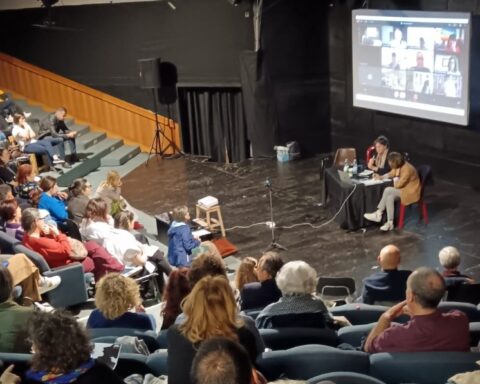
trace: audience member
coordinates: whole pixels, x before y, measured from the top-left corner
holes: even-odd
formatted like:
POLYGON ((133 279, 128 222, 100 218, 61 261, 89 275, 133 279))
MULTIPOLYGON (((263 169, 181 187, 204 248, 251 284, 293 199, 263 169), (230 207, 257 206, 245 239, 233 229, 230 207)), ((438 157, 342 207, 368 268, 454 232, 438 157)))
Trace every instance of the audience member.
POLYGON ((94 198, 89 201, 86 207, 84 218, 80 225, 80 231, 84 239, 93 241, 102 246, 121 263, 128 267, 145 266, 149 260, 159 272, 157 279, 160 289, 163 290, 164 282, 163 273, 169 275, 171 271, 171 267, 164 258, 162 252, 155 246, 151 246, 143 244, 137 241, 133 234, 125 230, 119 229, 113 227, 113 219, 108 215, 107 204, 102 198, 94 198))
POLYGON ((32 342, 32 348, 34 352, 32 357, 31 368, 26 374, 26 383, 61 383, 90 384, 97 383, 124 384, 123 380, 118 375, 105 365, 91 358, 92 345, 85 331, 75 318, 66 312, 60 311, 55 311, 50 313, 40 312, 34 313, 28 324, 29 337, 32 342))
POLYGON ((256 319, 257 328, 294 327, 325 328, 333 325, 333 321, 325 305, 321 299, 314 297, 316 286, 316 271, 309 265, 303 261, 293 261, 287 263, 281 268, 276 277, 277 285, 283 295, 277 302, 270 304, 263 309, 256 319))
POLYGON ((191 288, 193 288, 197 282, 206 276, 222 276, 227 277, 227 273, 225 264, 222 258, 214 255, 210 252, 205 252, 198 255, 193 261, 189 270, 188 277, 189 283, 191 288))
POLYGON ((169 384, 187 384, 192 382, 189 374, 193 359, 200 343, 213 337, 223 337, 242 344, 248 352, 251 361, 255 361, 257 356, 262 351, 257 349, 256 336, 245 324, 243 320, 238 316, 233 292, 227 279, 223 276, 206 276, 195 284, 191 293, 183 300, 182 307, 185 320, 179 325, 171 326, 168 331, 168 378, 169 384))
POLYGON ((191 371, 191 379, 194 384, 251 384, 252 376, 252 363, 246 350, 239 344, 226 338, 215 337, 201 343, 193 361, 191 371))
POLYGON ((188 278, 188 269, 184 268, 172 270, 166 286, 164 290, 162 308, 160 313, 163 318, 162 329, 167 329, 172 325, 173 325, 178 315, 182 312, 181 303, 185 297, 189 294, 191 290, 188 278))
POLYGON ((10 200, 14 199, 14 197, 12 193, 12 190, 10 186, 4 184, 0 184, 0 202, 7 201, 5 200, 10 200))
POLYGON ((33 312, 32 307, 24 307, 19 305, 13 301, 12 297, 14 285, 13 278, 11 274, 7 268, 0 267, 0 326, 1 330, 0 345, 0 352, 27 353, 30 351, 30 346, 27 341, 27 336, 26 325, 28 320, 33 312))
POLYGON ((80 224, 85 214, 85 210, 90 198, 92 186, 85 178, 81 178, 74 180, 69 189, 70 195, 71 197, 68 201, 68 205, 67 209, 70 219, 71 219, 78 224, 80 224))
POLYGON ((173 220, 168 231, 168 259, 171 265, 178 267, 189 267, 192 261, 192 250, 200 245, 200 240, 194 237, 188 223, 190 216, 187 206, 181 206, 174 208, 172 216, 173 216, 173 220))
POLYGON ((17 167, 15 162, 11 160, 10 152, 7 147, 2 147, 4 148, 0 148, 0 178, 3 182, 12 186, 13 187, 17 185, 15 178, 17 171, 17 167))
POLYGON ((67 114, 67 109, 64 107, 60 107, 55 110, 56 111, 46 116, 40 123, 39 137, 41 136, 55 140, 62 140, 62 145, 58 147, 61 150, 60 157, 66 161, 65 155, 64 142, 68 143, 70 148, 70 163, 74 163, 78 161, 75 139, 77 135, 77 132, 69 129, 65 123, 65 118, 67 114))
POLYGON ((78 258, 74 259, 72 256, 72 247, 69 238, 55 227, 44 223, 44 211, 33 208, 27 208, 22 213, 21 224, 25 232, 23 240, 24 245, 42 255, 45 259, 51 268, 62 266, 77 261, 81 262, 85 272, 92 272, 94 269, 94 262, 90 257, 78 258))
POLYGON ((415 203, 420 199, 421 185, 416 169, 404 159, 404 156, 396 152, 390 152, 387 157, 391 172, 378 177, 382 179, 389 178, 393 179, 393 187, 388 187, 384 189, 382 197, 375 212, 371 213, 365 213, 364 216, 367 220, 375 222, 381 222, 385 209, 387 212, 387 220, 385 224, 380 227, 380 231, 389 231, 394 229, 394 225, 393 221, 394 217, 395 201, 400 200, 403 205, 409 205, 415 203))
POLYGON ((110 273, 103 277, 98 283, 96 287, 95 300, 96 309, 92 311, 88 319, 87 324, 87 328, 110 328, 114 327, 121 328, 132 328, 146 330, 156 330, 154 318, 146 314, 141 302, 140 293, 138 284, 131 278, 117 273, 110 273), (129 312, 134 309, 136 312, 129 312))
POLYGON ((364 350, 370 353, 387 352, 415 352, 438 351, 468 351, 470 342, 469 329, 469 320, 463 312, 453 311, 446 313, 438 312, 437 307, 445 292, 445 284, 441 274, 430 268, 422 267, 415 270, 409 277, 407 281, 406 300, 394 306, 381 315, 380 319, 367 338, 364 350), (392 325, 391 322, 404 313, 410 315, 411 319, 408 323, 400 325, 392 325))
POLYGON ((405 300, 406 284, 408 277, 412 271, 404 270, 398 270, 401 260, 399 248, 393 245, 388 245, 383 247, 378 256, 377 261, 382 271, 374 273, 363 280, 363 290, 361 298, 362 302, 368 304, 385 304, 390 305, 405 300))
POLYGON ((256 309, 260 309, 271 303, 276 302, 283 295, 277 286, 275 279, 277 272, 283 267, 283 261, 279 255, 274 252, 267 252, 259 259, 256 271, 258 282, 248 283, 240 290, 241 306, 241 310, 256 309))
POLYGON ((439 255, 439 261, 443 268, 442 274, 444 278, 446 287, 449 287, 455 285, 467 283, 468 284, 473 284, 474 280, 470 277, 461 273, 458 269, 460 265, 461 261, 460 254, 457 248, 450 246, 446 246, 440 250, 439 255))
POLYGON ((19 145, 22 152, 29 153, 33 153, 37 155, 47 155, 48 166, 50 167, 54 164, 61 164, 65 162, 60 159, 53 149, 52 143, 44 140, 35 140, 36 135, 35 133, 22 115, 16 114, 14 116, 14 126, 12 132, 12 134, 19 145))
POLYGON ((255 282, 258 282, 258 278, 256 272, 257 264, 257 260, 252 257, 247 257, 242 260, 236 272, 235 279, 235 287, 239 292, 247 284, 255 282))
POLYGON ((27 112, 24 112, 22 108, 10 98, 8 94, 4 91, 0 89, 0 115, 5 116, 8 122, 13 122, 13 116, 16 114, 20 114, 27 118, 31 117, 31 113, 27 112))
POLYGON ((39 188, 38 184, 35 180, 35 175, 34 175, 32 166, 29 164, 21 164, 18 168, 16 179, 18 184, 15 188, 18 197, 26 201, 31 201, 31 196, 32 192, 39 188))
POLYGON ((388 140, 385 136, 381 135, 374 141, 375 151, 375 155, 371 157, 367 165, 368 168, 379 175, 383 175, 390 172, 390 167, 387 159, 390 145, 388 140))
POLYGON ((58 189, 57 182, 55 178, 51 176, 45 176, 40 180, 39 186, 42 192, 38 201, 38 208, 47 210, 55 222, 59 225, 63 224, 68 218, 67 208, 65 200, 68 195, 61 193, 58 189))
POLYGON ((0 217, 4 225, 5 232, 10 236, 22 242, 23 238, 24 232, 21 226, 21 220, 22 212, 20 207, 15 199, 0 202, 0 217))
POLYGON ((143 227, 138 221, 138 215, 135 210, 121 194, 121 190, 122 182, 120 176, 117 171, 112 170, 107 173, 107 179, 100 183, 100 184, 95 192, 94 197, 99 197, 104 199, 107 204, 109 213, 112 217, 122 210, 128 210, 134 213, 135 221, 134 229, 142 229, 143 227))

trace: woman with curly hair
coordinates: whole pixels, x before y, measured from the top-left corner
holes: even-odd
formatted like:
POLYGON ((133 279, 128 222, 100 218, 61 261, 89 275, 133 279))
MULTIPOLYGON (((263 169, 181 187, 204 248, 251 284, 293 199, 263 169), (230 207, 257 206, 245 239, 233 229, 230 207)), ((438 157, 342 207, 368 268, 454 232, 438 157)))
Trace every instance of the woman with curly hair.
POLYGON ((132 278, 116 273, 110 273, 103 277, 97 285, 95 297, 96 308, 90 315, 87 322, 87 328, 109 328, 113 327, 124 328, 130 328, 146 330, 156 330, 155 320, 150 315, 146 314, 141 302, 140 294, 138 285, 132 278), (129 312, 134 309, 136 312, 129 312))
POLYGON ((183 323, 170 327, 167 334, 168 344, 168 376, 169 384, 187 384, 192 382, 189 374, 193 359, 200 344, 205 340, 215 337, 223 337, 242 344, 248 352, 253 362, 261 351, 257 347, 255 334, 245 325, 245 321, 238 315, 234 295, 227 278, 220 276, 206 276, 196 283, 191 292, 182 302, 184 317, 183 323))
POLYGON ((189 294, 191 290, 188 278, 188 269, 184 268, 173 270, 169 277, 168 282, 165 288, 163 298, 164 299, 163 306, 160 313, 163 317, 162 329, 168 329, 175 321, 178 315, 182 313, 181 304, 182 300, 189 294))
POLYGON ((120 384, 124 381, 109 368, 101 363, 91 358, 92 345, 86 333, 74 317, 64 311, 56 311, 51 313, 35 312, 29 321, 28 326, 29 337, 32 342, 32 349, 33 353, 31 365, 31 369, 26 374, 26 383, 40 383, 47 382, 51 384, 58 383, 92 384, 99 383, 120 384))

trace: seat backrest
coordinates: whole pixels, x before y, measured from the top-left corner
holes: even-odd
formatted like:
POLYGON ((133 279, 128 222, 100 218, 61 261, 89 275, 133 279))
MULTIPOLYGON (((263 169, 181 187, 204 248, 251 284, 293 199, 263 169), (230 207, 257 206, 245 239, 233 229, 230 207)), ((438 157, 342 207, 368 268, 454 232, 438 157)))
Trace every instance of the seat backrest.
POLYGON ((338 148, 335 154, 334 161, 334 166, 343 166, 346 159, 351 165, 353 162, 357 157, 355 148, 338 148))
POLYGON ((333 382, 336 384, 385 384, 384 382, 377 379, 371 376, 359 373, 353 372, 331 372, 329 373, 323 374, 310 379, 306 382, 309 384, 316 384, 322 382, 333 382))
POLYGON ((352 325, 368 324, 372 323, 377 322, 379 318, 388 308, 383 306, 375 305, 371 305, 360 303, 352 303, 334 307, 330 309, 330 313, 335 316, 345 316, 349 320, 352 325))
POLYGON ((43 273, 47 271, 51 269, 50 268, 43 256, 18 242, 14 246, 14 253, 22 253, 26 255, 37 267, 40 271, 42 273, 43 273))
POLYGON ((430 165, 420 165, 416 167, 416 169, 420 180, 421 186, 421 196, 423 197, 424 190, 425 186, 427 183, 431 182, 432 176, 432 170, 430 165))
POLYGON ((442 312, 447 312, 453 310, 458 310, 464 312, 468 317, 470 322, 480 322, 480 312, 476 306, 470 303, 460 302, 447 301, 447 302, 444 301, 439 303, 438 310, 442 312))
POLYGON ((324 329, 326 327, 324 314, 321 312, 310 312, 308 313, 295 313, 279 315, 273 315, 265 317, 257 318, 257 324, 258 328, 287 328, 291 327, 320 329, 324 329))
POLYGON ((455 284, 447 288, 447 301, 464 302, 469 303, 477 306, 480 302, 480 284, 455 284))
POLYGON ((157 335, 152 331, 147 331, 130 328, 89 328, 88 330, 90 338, 98 342, 102 342, 99 340, 107 341, 107 337, 109 342, 113 342, 117 337, 126 336, 134 336, 144 341, 148 348, 150 352, 153 352, 161 347, 156 340, 157 335))
POLYGON ((366 161, 367 165, 368 163, 372 157, 373 155, 374 150, 375 152, 375 146, 373 145, 369 147, 368 147, 366 151, 366 161))
POLYGON ((283 350, 303 345, 312 344, 328 345, 329 346, 336 347, 339 343, 339 339, 335 331, 327 328, 325 329, 305 328, 299 327, 286 327, 284 328, 259 329, 259 333, 263 340, 266 347, 275 350, 283 350))
POLYGON ((14 246, 17 244, 21 244, 20 241, 13 237, 2 231, 0 231, 0 248, 2 253, 5 254, 15 254, 14 246))
POLYGON ((356 289, 355 280, 350 277, 326 277, 320 276, 317 280, 317 286, 316 291, 318 295, 331 296, 346 296, 353 295, 356 289))
POLYGON ((281 377, 287 377, 293 380, 307 380, 321 374, 334 371, 344 371, 364 373, 369 373, 369 359, 368 354, 359 351, 347 350, 342 350, 328 346, 316 345, 305 345, 285 350, 263 352, 256 360, 256 366, 260 371, 269 381, 273 381, 281 377))
POLYGON ((433 384, 446 383, 450 377, 458 373, 470 371, 477 369, 476 361, 480 359, 480 352, 411 352, 409 353, 379 353, 370 355, 370 375, 371 375, 390 384, 405 383, 433 384))

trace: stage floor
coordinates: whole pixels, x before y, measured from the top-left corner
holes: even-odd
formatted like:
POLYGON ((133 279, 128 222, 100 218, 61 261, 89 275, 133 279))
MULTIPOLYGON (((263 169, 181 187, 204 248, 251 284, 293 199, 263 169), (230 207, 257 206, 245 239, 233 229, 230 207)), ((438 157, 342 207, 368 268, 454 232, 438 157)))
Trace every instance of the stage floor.
POLYGON ((380 249, 386 244, 393 243, 401 249, 403 269, 413 269, 422 265, 438 267, 438 252, 444 245, 453 245, 460 249, 462 257, 462 270, 480 280, 480 193, 469 188, 438 180, 426 192, 430 222, 428 226, 418 223, 418 215, 416 207, 408 211, 405 229, 384 234, 375 227, 370 227, 366 231, 346 232, 334 222, 319 228, 296 224, 307 222, 319 227, 334 215, 329 209, 318 205, 321 201, 320 158, 312 158, 286 163, 278 163, 275 159, 251 160, 241 164, 231 165, 203 162, 201 158, 189 157, 172 160, 152 159, 148 166, 142 165, 125 177, 122 192, 132 205, 152 215, 168 211, 178 205, 187 204, 193 217, 197 199, 210 195, 219 199, 226 229, 236 226, 252 226, 248 228, 238 228, 227 231, 227 238, 240 249, 237 256, 241 258, 250 255, 258 258, 271 241, 271 230, 264 224, 252 225, 270 220, 268 191, 265 185, 266 177, 270 178, 273 189, 274 218, 277 226, 278 242, 289 249, 280 253, 287 261, 301 259, 311 264, 319 275, 354 276, 358 284, 376 268, 376 258, 380 249))

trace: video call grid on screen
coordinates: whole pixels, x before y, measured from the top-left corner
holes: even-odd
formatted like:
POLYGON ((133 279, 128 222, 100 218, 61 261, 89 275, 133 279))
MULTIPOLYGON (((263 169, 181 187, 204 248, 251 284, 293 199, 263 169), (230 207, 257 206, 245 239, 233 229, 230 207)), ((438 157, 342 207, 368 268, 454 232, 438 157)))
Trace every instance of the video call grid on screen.
POLYGON ((352 14, 353 105, 359 107, 464 125, 468 125, 469 107, 469 54, 471 18, 469 13, 401 11, 355 10, 352 14))

